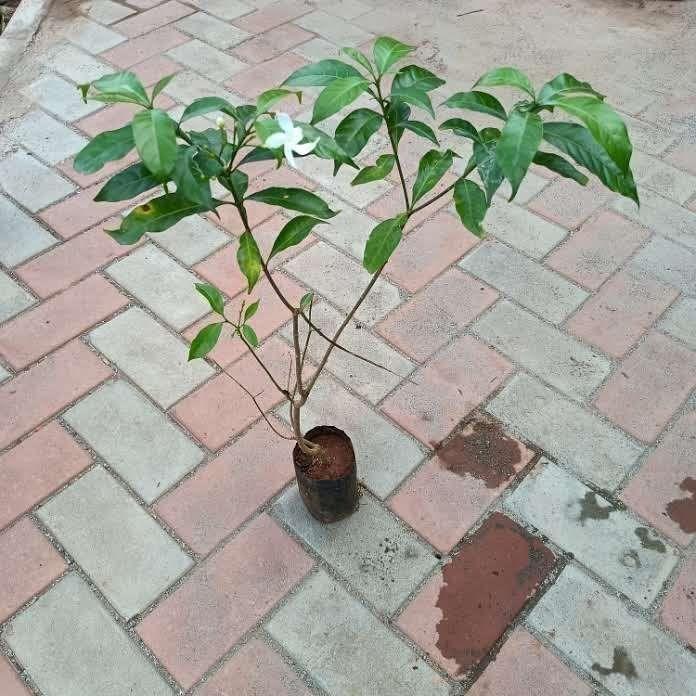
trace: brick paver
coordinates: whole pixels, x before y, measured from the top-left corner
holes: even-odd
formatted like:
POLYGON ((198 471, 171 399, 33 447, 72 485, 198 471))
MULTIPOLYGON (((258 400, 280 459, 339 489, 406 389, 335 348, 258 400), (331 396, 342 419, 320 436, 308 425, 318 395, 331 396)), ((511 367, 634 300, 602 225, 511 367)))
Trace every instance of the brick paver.
MULTIPOLYGON (((689 694, 696 677, 694 604, 696 315, 696 161, 692 129, 696 102, 687 87, 694 75, 683 28, 694 23, 690 3, 674 3, 657 30, 638 7, 614 8, 599 14, 550 3, 541 24, 524 3, 486 11, 456 18, 437 3, 404 4, 359 0, 96 0, 66 9, 56 2, 10 78, 0 129, 0 447, 0 694, 26 696, 32 688, 45 696, 222 695, 443 696, 448 693, 504 696, 689 694), (390 368, 382 371, 336 350, 303 411, 303 428, 328 423, 343 428, 353 439, 362 491, 360 510, 338 525, 321 526, 306 514, 293 483, 292 443, 275 437, 233 377, 252 390, 276 428, 287 432, 288 413, 243 342, 225 337, 205 361, 187 362, 188 342, 214 317, 192 285, 203 280, 221 287, 230 317, 244 299, 262 300, 252 323, 271 366, 283 381, 290 363, 291 316, 264 279, 249 297, 235 258, 243 225, 234 207, 183 222, 134 246, 120 246, 105 234, 133 204, 93 202, 106 179, 136 160, 135 151, 91 174, 76 172, 72 158, 95 134, 129 123, 135 106, 81 101, 75 86, 115 69, 132 69, 149 88, 163 76, 177 72, 155 103, 177 119, 192 99, 215 95, 243 105, 310 61, 339 56, 344 45, 372 53, 371 38, 384 33, 419 46, 413 60, 449 80, 431 95, 437 105, 508 55, 539 82, 558 71, 552 41, 561 41, 565 56, 626 115, 642 208, 591 183, 583 188, 535 165, 510 205, 508 183, 500 186, 486 220, 488 239, 482 242, 461 227, 448 196, 414 214, 374 293, 341 338, 346 346, 390 368), (616 40, 609 73, 599 45, 609 16, 616 40), (636 72, 633 56, 660 40, 649 69, 636 72), (481 37, 473 63, 461 44, 463 26, 481 37), (562 572, 548 577, 547 537, 562 572), (543 577, 549 582, 535 608, 526 603, 543 577)), ((264 160, 247 166, 251 191, 275 185, 316 189, 339 214, 271 263, 275 280, 294 302, 312 289, 315 321, 331 333, 370 279, 362 265, 365 240, 377 222, 404 210, 398 173, 364 186, 351 186, 354 169, 307 156, 295 171, 264 160)), ((437 122, 413 104, 411 117, 435 127, 440 143, 461 155, 432 194, 455 182, 471 156, 471 145, 436 126, 451 115, 470 118, 477 127, 497 125, 479 114, 440 111, 437 122)), ((247 212, 264 254, 289 215, 252 201, 247 212)), ((429 142, 408 131, 401 141, 402 164, 410 187, 429 142)), ((314 87, 299 101, 292 95, 275 107, 309 122, 314 87)), ((389 148, 383 131, 356 158, 363 167, 389 148)), ((312 370, 326 343, 313 335, 306 370, 312 370)), ((196 131, 213 127, 216 112, 189 121, 196 131)), ((503 88, 495 93, 509 108, 515 99, 503 88)), ((318 125, 331 133, 343 113, 318 125)), ((375 107, 364 94, 353 107, 375 107)))

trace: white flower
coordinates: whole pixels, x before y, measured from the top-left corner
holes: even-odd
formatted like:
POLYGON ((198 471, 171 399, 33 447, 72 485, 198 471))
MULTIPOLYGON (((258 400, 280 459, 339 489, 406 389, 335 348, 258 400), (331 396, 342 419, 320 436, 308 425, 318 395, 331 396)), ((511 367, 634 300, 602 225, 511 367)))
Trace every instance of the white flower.
POLYGON ((216 125, 218 129, 224 129, 225 127, 225 121, 223 117, 222 116, 218 116, 216 120, 216 125))
POLYGON ((276 121, 281 130, 280 132, 274 133, 268 137, 264 144, 267 148, 274 149, 283 147, 286 160, 290 166, 296 167, 294 153, 300 155, 306 155, 313 151, 319 141, 318 139, 309 143, 300 144, 303 137, 303 133, 301 128, 294 125, 291 119, 287 114, 278 112, 276 116, 276 121))

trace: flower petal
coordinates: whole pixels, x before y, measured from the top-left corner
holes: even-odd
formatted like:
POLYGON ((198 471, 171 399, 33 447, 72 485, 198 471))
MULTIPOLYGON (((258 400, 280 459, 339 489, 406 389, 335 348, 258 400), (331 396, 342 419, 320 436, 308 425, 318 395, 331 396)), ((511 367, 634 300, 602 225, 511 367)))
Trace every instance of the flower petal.
POLYGON ((281 132, 277 132, 270 135, 265 141, 264 146, 271 149, 274 149, 285 145, 287 141, 287 137, 286 133, 281 132))
POLYGON ((296 168, 296 163, 293 154, 292 147, 286 143, 284 147, 284 152, 285 158, 289 166, 296 168))
POLYGON ((293 127, 293 123, 291 119, 287 114, 279 111, 276 115, 276 121, 280 127, 284 132, 288 134, 292 131, 293 127))
POLYGON ((292 147, 300 143, 304 136, 301 127, 294 127, 288 135, 288 142, 292 147))
POLYGON ((319 139, 308 143, 300 144, 293 146, 294 152, 298 154, 303 156, 308 154, 312 152, 315 148, 319 141, 319 139))

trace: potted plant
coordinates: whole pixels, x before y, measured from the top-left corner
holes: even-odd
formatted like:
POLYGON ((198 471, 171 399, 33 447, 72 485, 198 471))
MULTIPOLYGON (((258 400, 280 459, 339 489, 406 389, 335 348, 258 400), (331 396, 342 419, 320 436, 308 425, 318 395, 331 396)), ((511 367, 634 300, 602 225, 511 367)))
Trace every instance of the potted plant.
POLYGON ((483 219, 497 189, 507 179, 513 199, 532 163, 584 185, 589 181, 575 164, 593 173, 609 189, 639 202, 630 166, 632 147, 624 122, 591 85, 563 72, 535 91, 528 77, 513 67, 500 67, 484 74, 470 91, 454 93, 443 104, 457 113, 438 127, 472 143, 473 150, 456 182, 435 194, 431 193, 459 156, 453 149, 441 149, 434 129, 413 115, 421 109, 435 118, 430 93, 445 81, 418 65, 397 66, 415 49, 388 36, 375 40, 372 58, 353 48, 343 48, 346 60, 326 59, 294 71, 279 87, 261 93, 254 104, 235 106, 215 95, 197 99, 187 106, 178 121, 156 106, 156 98, 173 76, 160 79, 149 95, 133 72, 118 72, 81 87, 83 98, 107 102, 129 102, 140 107, 129 125, 96 136, 75 158, 75 168, 86 175, 136 150, 140 160, 112 177, 97 194, 95 201, 122 201, 136 199, 161 188, 162 193, 133 208, 110 234, 120 244, 135 244, 146 233, 160 233, 185 218, 232 205, 238 211, 241 234, 236 259, 251 291, 263 275, 291 315, 294 358, 292 376, 286 381, 274 376, 255 351, 259 342, 252 324, 260 302, 243 305, 237 316, 226 317, 222 292, 210 284, 196 284, 218 318, 199 332, 190 345, 189 359, 202 359, 215 347, 224 324, 232 325, 233 336, 242 341, 289 404, 292 435, 276 434, 295 441, 294 464, 301 495, 311 514, 325 523, 343 518, 356 508, 358 497, 355 456, 349 436, 331 425, 302 431, 301 411, 334 350, 349 352, 355 359, 377 364, 341 345, 342 333, 371 290, 400 241, 410 218, 442 197, 451 195, 462 224, 475 235, 483 236, 483 219), (364 266, 372 277, 336 331, 330 336, 312 321, 313 293, 308 293, 295 305, 282 292, 268 269, 271 259, 303 241, 316 225, 327 223, 337 214, 320 196, 304 189, 273 187, 251 192, 245 166, 265 159, 295 167, 304 156, 333 160, 335 174, 342 167, 356 168, 353 186, 384 179, 395 169, 403 194, 403 212, 365 231, 364 266), (257 201, 298 213, 279 230, 269 256, 261 254, 245 208, 248 201, 257 201), (412 188, 406 183, 398 148, 406 130, 434 145, 422 156, 412 188), (298 122, 273 107, 305 87, 322 88, 314 102, 311 123, 298 122), (353 160, 380 130, 386 133, 389 149, 362 169, 353 160), (333 137, 316 126, 367 94, 375 108, 357 108, 340 120, 333 137), (306 359, 308 341, 314 333, 326 344, 317 368, 308 374, 306 359), (511 87, 523 95, 509 110, 483 87, 511 87), (479 129, 462 117, 468 110, 492 117, 496 125, 479 129), (187 125, 192 117, 218 114, 214 127, 195 131, 187 125), (551 113, 574 116, 576 123, 541 118, 551 113), (214 180, 225 190, 225 197, 215 197, 210 186, 214 180), (479 181, 468 178, 476 171, 479 181))

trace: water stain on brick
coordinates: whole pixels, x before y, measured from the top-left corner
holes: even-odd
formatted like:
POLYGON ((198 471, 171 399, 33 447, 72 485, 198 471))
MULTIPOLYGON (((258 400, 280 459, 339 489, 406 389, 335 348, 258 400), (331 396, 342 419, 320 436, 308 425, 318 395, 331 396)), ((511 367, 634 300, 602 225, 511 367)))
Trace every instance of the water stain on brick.
POLYGON ((657 538, 650 538, 650 530, 644 527, 636 527, 635 532, 636 536, 640 539, 642 547, 662 554, 666 553, 666 547, 664 543, 657 538))
POLYGON ((443 615, 437 625, 437 648, 444 657, 455 661, 458 666, 458 675, 468 671, 484 658, 535 592, 554 566, 556 558, 543 543, 506 516, 497 512, 492 514, 452 561, 442 569, 443 582, 436 604, 443 615))
POLYGON ((680 489, 691 494, 689 498, 676 499, 669 503, 666 508, 667 515, 676 523, 677 523, 682 531, 689 534, 696 533, 696 479, 687 476, 680 485, 680 489))
POLYGON ((587 492, 584 497, 579 501, 581 506, 579 521, 583 524, 588 519, 601 520, 608 519, 610 514, 616 510, 612 505, 603 508, 599 503, 596 494, 592 492, 587 492))
POLYGON ((621 674, 629 680, 638 678, 638 673, 634 665, 625 648, 619 646, 614 648, 613 661, 611 668, 602 667, 598 662, 593 663, 591 669, 599 674, 603 676, 609 676, 613 674, 621 674))
POLYGON ((435 445, 436 453, 444 468, 460 476, 471 476, 484 482, 487 488, 494 489, 502 485, 515 474, 515 465, 521 463, 522 451, 519 443, 505 433, 499 424, 482 416, 478 416, 468 424, 464 431, 442 446, 435 445))

